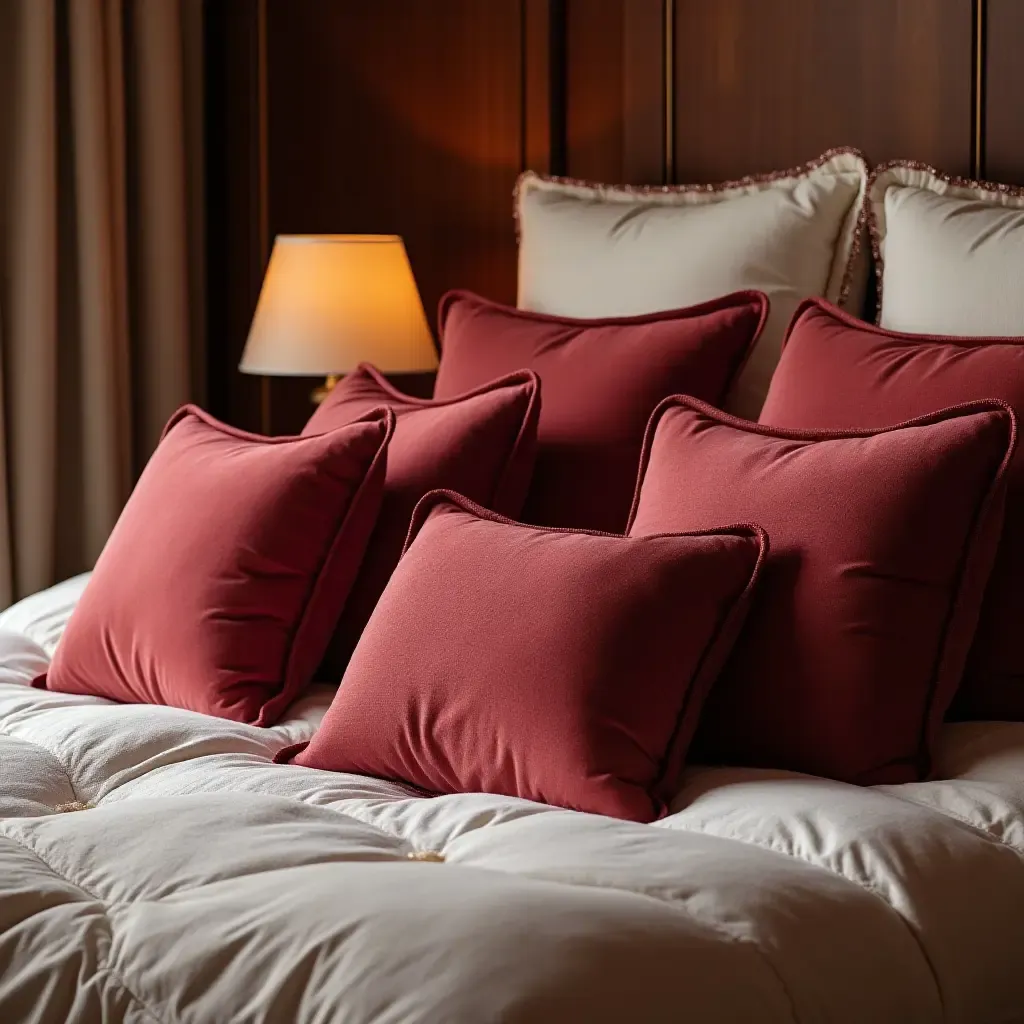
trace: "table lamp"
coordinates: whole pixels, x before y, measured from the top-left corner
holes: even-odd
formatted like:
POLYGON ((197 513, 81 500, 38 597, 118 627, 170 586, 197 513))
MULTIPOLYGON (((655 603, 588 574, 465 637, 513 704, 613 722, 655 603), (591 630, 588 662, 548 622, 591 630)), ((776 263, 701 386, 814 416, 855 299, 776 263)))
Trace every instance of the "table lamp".
POLYGON ((313 393, 313 402, 322 401, 340 377, 366 360, 385 373, 430 371, 437 368, 437 355, 402 238, 388 235, 277 235, 239 367, 245 373, 272 376, 326 376, 325 384, 313 393))

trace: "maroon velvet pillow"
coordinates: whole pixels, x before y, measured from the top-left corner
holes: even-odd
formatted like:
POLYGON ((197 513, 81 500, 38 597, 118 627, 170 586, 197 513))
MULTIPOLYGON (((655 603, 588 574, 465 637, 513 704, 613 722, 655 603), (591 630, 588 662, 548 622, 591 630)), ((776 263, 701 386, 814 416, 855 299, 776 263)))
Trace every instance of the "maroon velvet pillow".
POLYGON ((416 503, 429 491, 441 488, 454 490, 504 515, 517 516, 521 510, 533 470, 540 399, 539 381, 532 371, 518 371, 488 382, 477 389, 443 400, 418 399, 398 392, 372 367, 365 364, 339 382, 306 425, 303 436, 334 429, 381 405, 388 405, 396 415, 396 427, 389 447, 383 502, 360 570, 330 646, 322 673, 337 682, 401 554, 416 503))
MULTIPOLYGON (((897 333, 860 322, 821 300, 804 302, 795 315, 760 421, 771 425, 795 429, 875 427, 888 425, 958 403, 993 397, 1008 402, 1019 418, 1024 414, 1024 338, 946 337, 897 333)), ((1008 495, 1003 533, 963 683, 953 706, 959 717, 1024 720, 1024 456, 1018 451, 1007 473, 1008 495)))
POLYGON ((700 529, 719 522, 748 518, 764 525, 773 547, 743 633, 706 706, 697 741, 697 756, 710 761, 789 769, 861 784, 900 783, 927 776, 933 739, 960 680, 1001 528, 1006 468, 1015 446, 1016 422, 1008 407, 995 401, 960 406, 878 431, 806 432, 770 428, 739 420, 693 400, 679 396, 663 403, 651 419, 629 535, 700 529))
POLYGON ((56 691, 100 696, 119 701, 171 705, 258 726, 272 724, 310 680, 322 657, 355 576, 382 497, 387 445, 395 424, 391 411, 377 408, 344 428, 312 438, 263 438, 229 427, 190 405, 174 415, 111 534, 59 644, 48 673, 34 682, 56 691))
POLYGON ((642 822, 659 817, 674 790, 703 699, 739 627, 768 542, 758 527, 738 526, 691 535, 668 535, 638 539, 578 531, 549 530, 516 524, 446 491, 427 496, 415 511, 408 547, 355 651, 331 707, 309 745, 286 748, 276 759, 305 766, 398 779, 435 793, 484 790, 642 822))
POLYGON ((543 389, 536 471, 522 518, 533 523, 621 532, 625 528, 646 424, 657 403, 669 394, 686 393, 716 404, 722 400, 759 335, 767 315, 768 299, 760 292, 741 292, 690 308, 616 319, 580 320, 512 309, 458 290, 441 299, 439 317, 443 346, 434 397, 445 399, 511 370, 526 366, 538 373, 543 389))

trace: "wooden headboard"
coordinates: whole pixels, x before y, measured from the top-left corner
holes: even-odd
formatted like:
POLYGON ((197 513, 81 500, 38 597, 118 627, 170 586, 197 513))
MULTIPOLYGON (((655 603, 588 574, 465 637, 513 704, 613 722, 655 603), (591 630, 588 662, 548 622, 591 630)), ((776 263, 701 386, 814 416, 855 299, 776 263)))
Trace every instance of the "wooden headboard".
POLYGON ((213 412, 245 427, 296 430, 307 416, 309 381, 259 381, 236 373, 272 236, 283 232, 395 232, 405 237, 429 317, 447 288, 465 286, 504 301, 515 300, 515 252, 510 191, 523 168, 607 181, 642 183, 714 181, 793 166, 837 145, 857 145, 873 163, 901 156, 919 159, 954 173, 1024 184, 1024 129, 1019 114, 1024 87, 1024 4, 1019 0, 373 0, 233 0, 207 5, 207 141, 210 332, 209 395, 213 412))

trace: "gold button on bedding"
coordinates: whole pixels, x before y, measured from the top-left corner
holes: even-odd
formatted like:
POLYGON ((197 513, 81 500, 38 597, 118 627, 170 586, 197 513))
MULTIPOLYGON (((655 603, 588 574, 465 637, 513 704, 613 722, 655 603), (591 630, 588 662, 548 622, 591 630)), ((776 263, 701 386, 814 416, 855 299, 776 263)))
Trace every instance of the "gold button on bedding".
POLYGON ((59 804, 54 807, 54 811, 62 813, 72 812, 93 809, 94 805, 78 801, 72 801, 59 804))
POLYGON ((444 855, 438 851, 426 850, 410 851, 406 855, 406 859, 412 861, 436 863, 443 863, 445 859, 444 855))

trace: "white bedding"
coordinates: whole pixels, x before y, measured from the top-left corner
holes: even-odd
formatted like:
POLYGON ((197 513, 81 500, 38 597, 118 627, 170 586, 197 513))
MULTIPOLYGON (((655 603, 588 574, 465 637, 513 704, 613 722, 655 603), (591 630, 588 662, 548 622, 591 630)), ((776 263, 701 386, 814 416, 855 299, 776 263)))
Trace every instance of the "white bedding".
POLYGON ((279 727, 263 730, 174 710, 34 691, 25 684, 44 667, 85 580, 78 578, 0 614, 0 1021, 267 1022, 663 1022, 1024 1022, 1024 724, 965 724, 946 728, 940 771, 952 781, 863 789, 780 772, 693 769, 669 817, 652 826, 624 823, 512 799, 474 794, 426 799, 391 783, 269 763, 279 746, 310 736, 332 697, 327 688, 308 694, 279 727), (412 853, 442 855, 443 862, 408 859, 412 853), (56 807, 75 803, 94 807, 61 814, 56 807))

